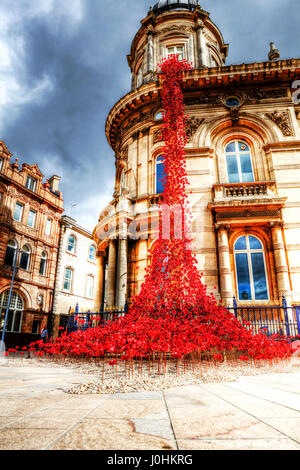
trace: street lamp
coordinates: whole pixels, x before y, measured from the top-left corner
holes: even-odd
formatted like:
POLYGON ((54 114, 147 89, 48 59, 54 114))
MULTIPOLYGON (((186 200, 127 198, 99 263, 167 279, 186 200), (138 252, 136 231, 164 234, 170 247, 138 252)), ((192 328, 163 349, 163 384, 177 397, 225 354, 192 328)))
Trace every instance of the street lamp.
POLYGON ((23 251, 20 249, 16 249, 15 251, 12 268, 12 276, 10 289, 7 304, 4 322, 1 340, 3 345, 4 343, 5 335, 8 316, 13 288, 14 280, 17 268, 17 261, 19 253, 23 251))

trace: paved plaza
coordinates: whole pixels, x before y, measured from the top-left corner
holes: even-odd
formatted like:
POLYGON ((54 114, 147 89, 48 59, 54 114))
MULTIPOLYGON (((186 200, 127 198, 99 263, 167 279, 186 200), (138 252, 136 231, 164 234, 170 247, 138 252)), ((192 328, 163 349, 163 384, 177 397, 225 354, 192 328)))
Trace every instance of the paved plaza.
POLYGON ((237 382, 196 385, 170 389, 163 391, 108 395, 69 395, 62 390, 69 385, 84 382, 88 379, 74 369, 59 367, 18 367, 11 365, 0 368, 0 449, 30 450, 35 449, 74 450, 168 450, 260 450, 300 450, 300 372, 241 377, 237 382))

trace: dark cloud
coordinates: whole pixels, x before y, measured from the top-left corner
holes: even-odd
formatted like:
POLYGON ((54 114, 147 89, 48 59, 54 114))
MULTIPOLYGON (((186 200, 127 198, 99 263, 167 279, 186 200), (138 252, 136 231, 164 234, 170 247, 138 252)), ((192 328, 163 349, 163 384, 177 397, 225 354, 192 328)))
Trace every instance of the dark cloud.
MULTIPOLYGON (((92 226, 96 221, 103 204, 108 201, 113 191, 114 179, 114 168, 113 152, 107 144, 104 129, 106 117, 110 109, 130 88, 130 75, 126 57, 130 50, 131 42, 152 2, 147 0, 123 0, 117 1, 95 0, 82 0, 83 7, 78 19, 72 19, 67 7, 72 5, 72 0, 47 0, 54 5, 50 13, 23 15, 25 6, 31 4, 30 0, 12 0, 14 17, 14 23, 6 39, 9 48, 21 41, 20 53, 16 50, 13 62, 13 76, 23 91, 22 99, 11 100, 3 105, 2 112, 5 117, 0 130, 0 138, 5 140, 9 149, 24 162, 37 162, 43 171, 61 172, 63 177, 61 186, 65 197, 65 207, 68 212, 72 202, 78 203, 72 214, 82 224, 92 226), (67 6, 64 11, 54 6, 63 4, 67 6)), ((281 50, 282 58, 299 57, 299 26, 300 3, 296 0, 226 0, 207 0, 202 2, 202 7, 210 11, 212 20, 219 26, 226 42, 230 43, 229 63, 253 62, 266 60, 271 40, 281 50)), ((8 16, 11 12, 10 3, 4 0, 0 13, 8 16)), ((39 0, 41 7, 45 0, 39 0)))

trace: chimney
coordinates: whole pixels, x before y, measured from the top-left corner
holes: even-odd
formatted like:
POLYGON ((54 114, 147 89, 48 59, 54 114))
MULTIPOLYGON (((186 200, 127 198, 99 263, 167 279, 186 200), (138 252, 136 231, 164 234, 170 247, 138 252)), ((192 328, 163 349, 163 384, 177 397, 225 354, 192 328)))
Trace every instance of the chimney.
POLYGON ((61 177, 57 175, 53 175, 49 180, 50 188, 53 192, 58 192, 59 190, 59 183, 61 179, 61 177))

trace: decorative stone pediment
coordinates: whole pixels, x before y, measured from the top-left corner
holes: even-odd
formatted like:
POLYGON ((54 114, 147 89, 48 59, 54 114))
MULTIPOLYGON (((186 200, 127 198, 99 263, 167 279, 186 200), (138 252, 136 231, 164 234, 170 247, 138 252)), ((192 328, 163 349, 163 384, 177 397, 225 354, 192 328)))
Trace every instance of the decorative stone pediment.
POLYGON ((30 174, 38 178, 42 179, 44 176, 41 172, 37 164, 27 165, 29 164, 23 164, 22 167, 22 171, 25 170, 27 170, 29 174, 30 174))
POLYGON ((201 124, 203 123, 205 119, 203 118, 197 118, 194 116, 190 117, 188 117, 186 121, 186 133, 187 141, 188 143, 192 142, 193 138, 201 124))

